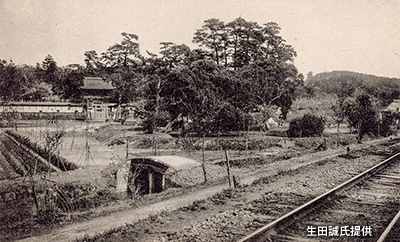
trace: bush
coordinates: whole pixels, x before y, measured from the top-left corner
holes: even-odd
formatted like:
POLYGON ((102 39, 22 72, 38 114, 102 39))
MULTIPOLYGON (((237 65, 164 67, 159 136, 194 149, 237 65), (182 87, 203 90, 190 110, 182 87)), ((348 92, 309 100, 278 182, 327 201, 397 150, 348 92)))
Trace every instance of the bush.
POLYGON ((325 123, 325 121, 323 117, 319 117, 311 114, 306 114, 301 118, 297 118, 290 121, 290 123, 289 128, 287 132, 289 137, 306 137, 321 136, 323 132, 325 123))
POLYGON ((392 127, 391 127, 394 122, 395 118, 393 115, 384 115, 382 119, 382 123, 381 123, 379 131, 379 135, 386 137, 392 135, 394 133, 392 127))

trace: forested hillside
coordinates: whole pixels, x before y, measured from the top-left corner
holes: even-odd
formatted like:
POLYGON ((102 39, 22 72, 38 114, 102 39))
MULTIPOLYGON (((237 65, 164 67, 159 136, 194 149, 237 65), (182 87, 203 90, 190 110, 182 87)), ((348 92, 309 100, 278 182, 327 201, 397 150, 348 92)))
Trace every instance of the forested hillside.
POLYGON ((372 75, 365 74, 347 71, 333 71, 331 72, 326 72, 313 75, 309 73, 305 82, 307 87, 315 91, 319 91, 330 94, 337 94, 345 96, 349 96, 356 91, 362 91, 376 98, 380 101, 382 106, 388 105, 394 98, 399 98, 400 92, 400 79, 384 77, 380 77, 372 75))
POLYGON ((299 86, 297 91, 301 94, 294 103, 288 116, 290 120, 298 119, 305 115, 310 114, 323 117, 326 124, 335 124, 339 129, 339 125, 346 122, 352 129, 357 131, 359 141, 366 134, 377 136, 381 135, 386 136, 392 134, 392 128, 390 127, 394 122, 397 114, 388 114, 382 115, 381 111, 395 99, 399 98, 400 90, 400 79, 383 77, 346 71, 333 71, 331 72, 319 73, 315 75, 308 73, 304 86, 299 86))

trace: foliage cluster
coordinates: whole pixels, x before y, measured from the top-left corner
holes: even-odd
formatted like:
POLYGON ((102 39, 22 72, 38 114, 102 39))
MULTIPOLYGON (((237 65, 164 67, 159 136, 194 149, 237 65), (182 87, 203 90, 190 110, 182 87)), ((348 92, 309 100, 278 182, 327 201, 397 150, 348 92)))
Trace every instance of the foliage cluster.
MULTIPOLYGON (((122 32, 122 40, 99 54, 94 50, 84 52, 85 65, 71 64, 60 68, 50 54, 34 67, 25 65, 17 66, 12 62, 0 61, 0 101, 36 101, 49 100, 56 95, 59 99, 81 102, 82 98, 79 87, 83 85, 83 77, 88 76, 100 77, 117 87, 110 101, 120 104, 132 102, 139 103, 137 111, 143 120, 145 130, 151 133, 158 127, 163 126, 180 130, 182 136, 186 136, 190 132, 195 132, 201 135, 236 130, 248 130, 252 127, 267 128, 267 120, 273 115, 269 110, 279 109, 281 119, 286 119, 289 110, 296 97, 324 97, 327 93, 337 99, 329 112, 319 113, 327 120, 331 115, 338 126, 345 121, 358 132, 361 139, 364 134, 372 134, 377 135, 382 132, 386 135, 390 133, 390 120, 379 120, 376 112, 399 96, 400 80, 344 71, 336 71, 314 75, 309 73, 303 86, 303 75, 299 73, 293 63, 296 53, 293 47, 287 44, 280 34, 280 27, 274 22, 259 24, 240 17, 227 23, 215 18, 205 20, 202 26, 194 32, 193 41, 199 48, 191 49, 187 45, 161 41, 159 54, 147 52, 147 57, 141 54, 138 35, 122 32)), ((307 125, 297 120, 292 122, 300 132, 303 128, 298 125, 307 125)), ((304 129, 301 135, 315 135, 304 129)), ((292 135, 297 135, 292 127, 292 135)))
POLYGON ((144 120, 145 129, 151 133, 159 126, 164 126, 168 123, 178 125, 184 136, 189 130, 202 134, 232 130, 245 129, 251 123, 249 114, 273 106, 280 107, 284 119, 295 97, 296 86, 302 85, 303 77, 297 70, 293 63, 296 52, 280 35, 280 26, 272 22, 261 25, 257 23, 238 18, 228 23, 213 18, 204 21, 203 26, 194 33, 193 42, 199 45, 199 49, 190 49, 187 45, 161 41, 159 54, 147 52, 146 57, 141 54, 137 35, 123 32, 121 43, 116 43, 99 55, 93 50, 84 52, 85 66, 74 64, 59 68, 56 62, 49 54, 37 67, 21 66, 3 61, 0 65, 0 99, 7 101, 31 100, 35 101, 44 100, 55 95, 65 100, 81 101, 80 87, 84 76, 99 76, 116 87, 111 101, 119 104, 140 101, 144 104, 138 110, 144 120))
POLYGON ((400 79, 388 78, 346 71, 334 71, 332 72, 316 74, 314 77, 312 73, 307 74, 306 85, 299 90, 302 96, 311 97, 324 97, 324 95, 334 96, 330 109, 331 115, 337 128, 337 136, 339 139, 339 125, 346 121, 353 132, 357 133, 359 143, 364 135, 377 136, 387 136, 393 133, 392 126, 396 117, 391 114, 385 115, 380 114, 381 110, 395 99, 399 97, 400 79))
POLYGON ((287 132, 288 136, 291 137, 306 137, 321 136, 323 132, 325 123, 325 121, 323 117, 319 117, 311 114, 306 114, 301 118, 297 118, 290 121, 289 128, 287 132))
POLYGON ((343 103, 343 114, 349 124, 351 128, 355 129, 358 135, 358 141, 361 142, 363 135, 378 136, 386 136, 390 135, 394 132, 391 127, 395 117, 391 114, 383 116, 379 115, 379 111, 376 105, 372 101, 370 96, 366 94, 362 94, 352 99, 350 98, 343 103))

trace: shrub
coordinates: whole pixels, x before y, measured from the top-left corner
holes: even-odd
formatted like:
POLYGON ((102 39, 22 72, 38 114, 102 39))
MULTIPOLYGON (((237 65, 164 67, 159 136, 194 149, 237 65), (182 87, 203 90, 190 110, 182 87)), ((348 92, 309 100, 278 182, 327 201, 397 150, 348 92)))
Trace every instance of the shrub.
POLYGON ((319 117, 311 114, 306 114, 301 118, 297 118, 290 121, 290 123, 289 128, 287 132, 289 137, 304 137, 321 136, 323 132, 325 123, 325 121, 323 117, 319 117))
POLYGON ((382 119, 382 121, 379 130, 379 135, 386 137, 392 135, 394 133, 392 128, 391 126, 393 122, 395 119, 393 116, 394 115, 384 115, 382 119))

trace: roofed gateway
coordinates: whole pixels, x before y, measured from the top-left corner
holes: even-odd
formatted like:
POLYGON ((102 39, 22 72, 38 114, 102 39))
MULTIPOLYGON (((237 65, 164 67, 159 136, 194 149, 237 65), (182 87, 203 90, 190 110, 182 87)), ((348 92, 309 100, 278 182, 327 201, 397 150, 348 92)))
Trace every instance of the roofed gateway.
POLYGON ((80 88, 82 91, 83 97, 86 102, 87 114, 87 119, 92 120, 104 121, 108 120, 112 117, 113 113, 113 108, 116 104, 111 104, 109 103, 112 93, 115 88, 109 83, 105 81, 99 77, 84 77, 84 85, 80 88))

